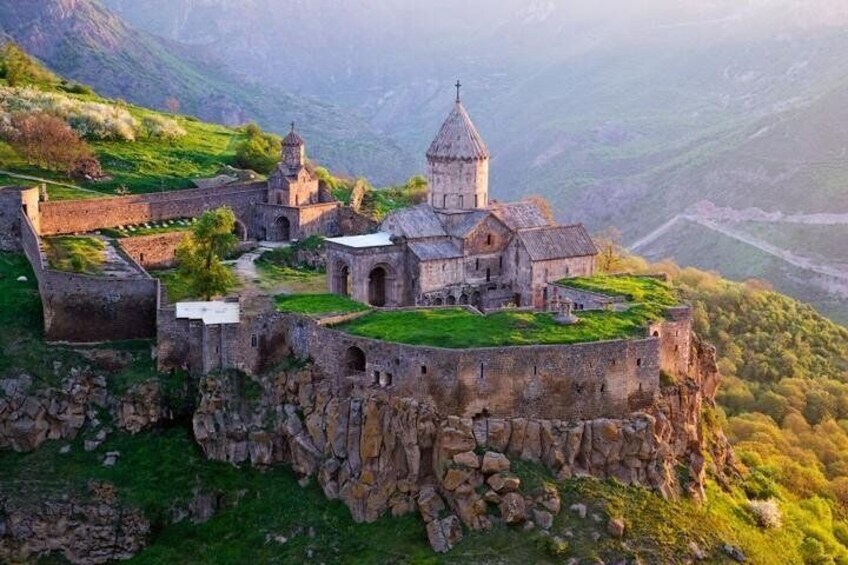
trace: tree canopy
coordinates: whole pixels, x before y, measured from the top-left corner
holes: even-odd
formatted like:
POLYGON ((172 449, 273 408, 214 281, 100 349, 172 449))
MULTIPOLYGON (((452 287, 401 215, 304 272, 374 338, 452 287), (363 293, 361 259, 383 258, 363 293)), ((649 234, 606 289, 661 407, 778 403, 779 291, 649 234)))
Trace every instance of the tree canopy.
POLYGON ((184 280, 192 295, 208 300, 216 296, 225 294, 236 285, 235 275, 223 264, 222 259, 236 248, 239 239, 234 235, 236 219, 232 210, 228 206, 205 212, 197 221, 191 233, 185 237, 177 250, 178 268, 178 275, 184 280))

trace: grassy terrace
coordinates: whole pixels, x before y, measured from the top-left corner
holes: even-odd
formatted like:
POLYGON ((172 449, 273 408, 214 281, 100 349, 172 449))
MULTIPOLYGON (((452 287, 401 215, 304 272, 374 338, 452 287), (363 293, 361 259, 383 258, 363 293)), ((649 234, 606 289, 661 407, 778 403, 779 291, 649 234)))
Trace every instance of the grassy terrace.
POLYGON ((180 219, 157 221, 142 225, 126 226, 122 229, 114 228, 108 228, 99 230, 99 232, 108 237, 117 238, 122 238, 142 236, 185 231, 190 230, 195 219, 189 218, 180 219))
POLYGON ((368 306, 345 297, 333 294, 295 294, 293 295, 282 295, 275 298, 276 306, 279 311, 296 313, 314 316, 337 314, 344 314, 368 310, 368 306))
POLYGON ((358 336, 410 344, 451 348, 493 347, 544 344, 571 344, 642 336, 646 325, 662 316, 664 309, 677 303, 672 291, 659 280, 633 277, 595 277, 583 279, 569 279, 568 283, 580 288, 611 294, 627 294, 635 304, 625 311, 604 311, 582 312, 578 324, 563 325, 556 322, 551 314, 541 313, 504 311, 482 316, 476 315, 460 308, 429 310, 380 311, 371 313, 339 326, 342 330, 358 336))
POLYGON ((100 239, 92 237, 84 237, 69 236, 48 238, 44 240, 46 257, 50 268, 61 271, 88 274, 99 274, 106 259, 106 243, 100 239))

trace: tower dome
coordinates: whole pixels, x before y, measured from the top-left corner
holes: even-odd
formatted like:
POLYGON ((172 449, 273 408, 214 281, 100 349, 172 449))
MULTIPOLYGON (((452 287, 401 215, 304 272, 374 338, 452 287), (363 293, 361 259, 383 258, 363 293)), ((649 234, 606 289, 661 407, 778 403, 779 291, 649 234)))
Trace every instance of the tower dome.
POLYGON ((295 125, 292 121, 290 134, 286 135, 282 142, 282 164, 287 168, 290 173, 296 173, 305 163, 306 158, 305 153, 305 143, 301 136, 295 130, 295 125))
POLYGON ((466 209, 485 208, 488 203, 488 172, 489 152, 463 105, 460 98, 461 83, 456 82, 457 94, 455 104, 426 153, 428 166, 427 171, 431 205, 436 208, 447 209, 466 209))

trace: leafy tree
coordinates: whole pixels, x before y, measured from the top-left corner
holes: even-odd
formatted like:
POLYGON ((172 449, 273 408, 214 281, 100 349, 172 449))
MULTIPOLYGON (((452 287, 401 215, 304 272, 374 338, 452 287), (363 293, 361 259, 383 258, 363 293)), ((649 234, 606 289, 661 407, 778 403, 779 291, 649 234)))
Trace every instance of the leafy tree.
POLYGON ((233 234, 237 218, 228 206, 205 212, 197 221, 190 235, 186 236, 177 250, 178 268, 178 276, 183 279, 193 295, 209 300, 216 296, 225 294, 236 285, 235 275, 222 263, 222 259, 236 248, 239 239, 233 234))
POLYGON ((257 124, 252 123, 245 127, 247 138, 236 147, 236 163, 239 168, 250 169, 262 174, 269 174, 275 167, 279 160, 282 147, 280 138, 275 135, 263 132, 257 124))
POLYGON ((99 164, 89 146, 62 120, 46 113, 17 113, 12 115, 10 127, 4 130, 3 139, 9 143, 13 149, 31 164, 44 168, 70 173, 81 167, 87 171, 99 170, 99 164))
POLYGON ((623 271, 625 263, 624 257, 626 253, 623 249, 620 242, 621 238, 621 233, 613 227, 593 237, 599 252, 596 261, 597 261, 596 268, 603 273, 614 273, 623 271))

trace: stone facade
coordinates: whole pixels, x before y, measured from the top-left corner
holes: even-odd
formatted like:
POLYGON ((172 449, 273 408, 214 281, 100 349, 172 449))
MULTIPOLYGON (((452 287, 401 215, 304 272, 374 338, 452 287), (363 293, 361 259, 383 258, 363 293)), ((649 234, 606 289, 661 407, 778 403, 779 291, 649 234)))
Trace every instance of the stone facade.
POLYGON ((256 375, 288 355, 310 360, 333 383, 340 397, 367 390, 381 390, 390 397, 411 398, 430 404, 443 413, 470 417, 481 414, 562 419, 621 418, 652 403, 659 391, 661 371, 674 376, 687 374, 692 334, 690 309, 683 307, 670 312, 668 320, 654 324, 644 338, 574 344, 458 349, 406 345, 354 336, 326 325, 340 320, 317 322, 307 317, 268 310, 242 317, 241 323, 227 326, 205 326, 199 321, 177 320, 171 307, 161 309, 158 318, 159 369, 183 368, 202 375, 218 369, 236 369, 256 375))
POLYGON ((582 225, 556 226, 531 202, 506 204, 490 203, 488 193, 489 152, 458 98, 456 104, 427 151, 429 192, 427 204, 395 212, 387 217, 380 227, 381 238, 339 238, 328 240, 328 273, 331 291, 380 307, 389 306, 471 304, 480 309, 495 309, 510 305, 540 309, 547 308, 547 284, 568 277, 593 275, 597 250, 582 225))
POLYGON ((138 275, 131 278, 109 278, 57 271, 47 268, 41 249, 40 240, 31 222, 23 210, 19 210, 23 250, 33 268, 37 280, 42 301, 46 339, 50 341, 93 342, 145 338, 155 335, 156 313, 160 282, 149 275, 136 264, 138 275))
POLYGON ((176 250, 187 234, 186 232, 169 232, 159 234, 122 238, 118 242, 122 250, 145 269, 159 269, 173 267, 176 262, 176 250))

